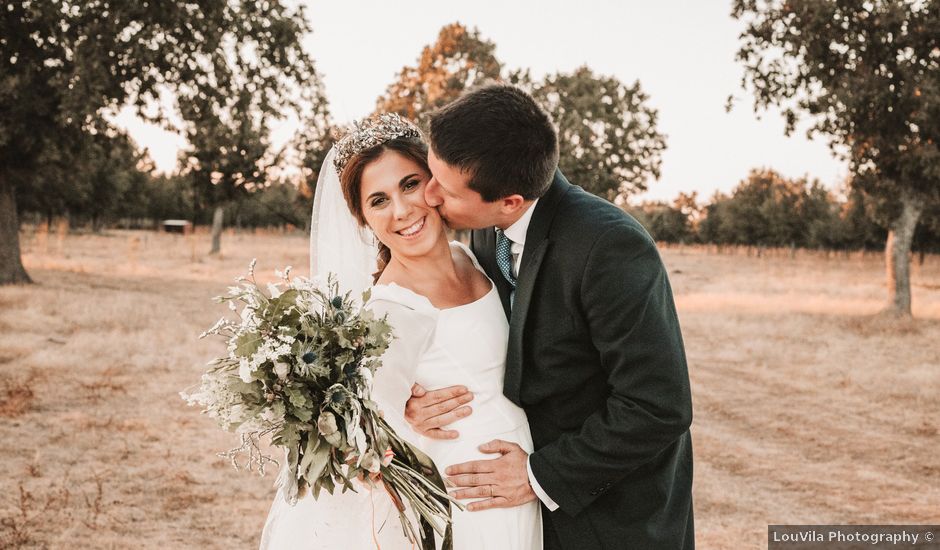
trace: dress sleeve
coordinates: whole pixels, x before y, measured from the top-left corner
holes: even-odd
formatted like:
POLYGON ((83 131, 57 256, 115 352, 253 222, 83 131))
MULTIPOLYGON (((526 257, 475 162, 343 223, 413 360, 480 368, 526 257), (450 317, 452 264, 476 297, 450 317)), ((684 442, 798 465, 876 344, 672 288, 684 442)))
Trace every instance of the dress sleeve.
POLYGON ((377 299, 370 302, 368 306, 378 317, 386 315, 393 330, 394 339, 381 358, 382 365, 376 370, 371 397, 379 404, 385 418, 399 435, 410 434, 412 430, 404 417, 405 404, 411 395, 411 388, 417 379, 417 369, 422 357, 430 345, 436 324, 436 317, 426 312, 410 308, 405 305, 385 299, 377 299))

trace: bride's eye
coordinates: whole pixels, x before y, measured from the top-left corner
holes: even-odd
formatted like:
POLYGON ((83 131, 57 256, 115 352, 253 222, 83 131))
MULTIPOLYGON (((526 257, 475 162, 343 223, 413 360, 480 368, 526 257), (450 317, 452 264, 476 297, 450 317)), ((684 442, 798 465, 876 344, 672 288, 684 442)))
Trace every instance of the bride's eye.
POLYGON ((413 189, 420 185, 420 184, 419 180, 415 179, 413 179, 408 181, 404 184, 403 189, 406 191, 413 189))
POLYGON ((386 201, 387 200, 383 197, 376 197, 370 201, 370 207, 375 208, 382 206, 386 201))

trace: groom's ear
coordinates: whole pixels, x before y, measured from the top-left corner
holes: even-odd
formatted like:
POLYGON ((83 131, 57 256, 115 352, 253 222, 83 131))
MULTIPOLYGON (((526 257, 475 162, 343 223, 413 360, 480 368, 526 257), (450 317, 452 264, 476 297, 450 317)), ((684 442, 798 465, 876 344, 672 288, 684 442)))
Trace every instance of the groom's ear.
POLYGON ((516 213, 525 206, 525 200, 523 196, 518 194, 514 194, 503 198, 499 200, 501 204, 501 211, 503 215, 511 216, 516 213))

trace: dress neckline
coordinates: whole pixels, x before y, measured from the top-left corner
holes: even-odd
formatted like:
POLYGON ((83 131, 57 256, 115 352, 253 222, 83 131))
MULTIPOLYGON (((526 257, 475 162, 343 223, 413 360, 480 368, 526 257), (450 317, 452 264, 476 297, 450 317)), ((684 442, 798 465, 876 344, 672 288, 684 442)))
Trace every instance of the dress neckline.
POLYGON ((490 289, 482 296, 470 302, 445 308, 437 308, 427 297, 394 282, 379 284, 374 284, 373 287, 383 287, 400 289, 417 298, 431 308, 439 312, 447 312, 454 311, 469 307, 482 302, 496 291, 496 286, 483 269, 474 255, 464 244, 457 241, 451 241, 450 245, 455 245, 463 251, 465 255, 469 258, 476 269, 482 273, 490 285, 490 289))
POLYGON ((495 292, 496 288, 492 281, 488 279, 490 286, 490 290, 479 298, 467 303, 449 307, 443 308, 436 307, 427 297, 405 287, 401 286, 396 283, 379 284, 375 285, 376 287, 383 286, 390 288, 394 287, 410 294, 415 297, 419 298, 431 308, 439 312, 449 312, 469 307, 482 302, 495 292))

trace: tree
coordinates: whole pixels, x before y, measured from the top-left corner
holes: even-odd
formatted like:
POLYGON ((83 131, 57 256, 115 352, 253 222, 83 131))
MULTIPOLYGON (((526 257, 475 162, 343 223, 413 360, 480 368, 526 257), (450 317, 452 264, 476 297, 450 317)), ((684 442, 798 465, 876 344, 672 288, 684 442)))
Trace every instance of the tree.
POLYGON ((267 182, 268 172, 277 161, 270 157, 268 133, 264 123, 266 117, 256 104, 257 96, 244 89, 234 92, 234 98, 224 95, 181 98, 180 108, 187 125, 187 137, 189 145, 181 154, 186 171, 192 180, 196 191, 213 210, 211 255, 221 252, 221 237, 225 207, 254 188, 263 188, 267 182))
POLYGON ((301 189, 292 182, 284 181, 279 181, 251 194, 248 199, 240 202, 237 207, 236 217, 241 225, 256 227, 283 226, 306 227, 310 219, 311 205, 310 199, 302 194, 301 189))
POLYGON ((7 4, 0 14, 0 242, 0 284, 29 281, 20 259, 16 205, 16 192, 37 185, 35 167, 48 148, 61 148, 78 134, 106 130, 108 123, 101 114, 131 103, 149 120, 161 121, 167 119, 157 99, 161 93, 200 95, 240 87, 262 96, 260 105, 266 110, 280 110, 286 103, 283 92, 292 85, 302 87, 316 78, 313 65, 299 43, 309 28, 301 9, 288 9, 279 1, 230 0, 216 3, 197 3, 180 0, 160 2, 130 2, 25 0, 7 4))
POLYGON ((700 234, 704 241, 725 244, 802 247, 821 246, 822 230, 838 221, 836 205, 829 193, 816 181, 810 182, 804 178, 792 180, 783 177, 771 169, 755 170, 728 195, 717 193, 705 209, 705 215, 700 224, 700 234))
POLYGON ((840 215, 843 225, 846 247, 873 250, 883 247, 886 241, 887 233, 884 227, 876 221, 873 211, 873 202, 859 187, 849 187, 847 198, 842 206, 840 215))
POLYGON ((915 228, 926 205, 940 198, 940 8, 935 1, 917 2, 880 0, 735 0, 732 15, 746 22, 737 57, 745 66, 742 86, 754 90, 756 110, 776 106, 783 109, 788 134, 794 130, 800 115, 808 116, 813 123, 807 133, 825 135, 835 151, 845 151, 854 173, 853 183, 884 203, 890 218, 885 250, 888 279, 888 312, 902 316, 911 316, 910 253, 915 228))
POLYGON ((653 238, 659 241, 674 243, 689 243, 693 237, 692 225, 689 216, 684 213, 680 207, 663 202, 644 203, 640 208, 643 212, 646 222, 645 226, 653 238))
POLYGON ((395 112, 426 127, 426 117, 432 111, 455 99, 466 89, 490 79, 499 79, 501 64, 494 55, 495 44, 480 37, 477 29, 468 29, 458 22, 442 27, 435 43, 424 48, 418 60, 417 66, 405 66, 399 73, 396 81, 388 87, 384 95, 377 99, 376 112, 395 112))
MULTIPOLYGON (((296 81, 291 78, 293 68, 285 59, 277 60, 277 50, 271 50, 275 58, 267 71, 258 72, 251 63, 244 67, 231 64, 214 68, 215 73, 234 74, 224 86, 194 88, 183 92, 179 99, 180 110, 185 123, 189 146, 183 153, 183 164, 190 173, 195 187, 213 210, 211 255, 220 252, 225 207, 256 190, 264 188, 281 161, 286 148, 279 151, 271 150, 270 129, 272 122, 291 111, 299 116, 305 111, 312 114, 305 122, 321 122, 310 117, 328 118, 325 95, 311 65, 305 68, 310 71, 306 81, 296 81)), ((299 46, 295 41, 301 37, 296 34, 277 47, 299 46)), ((238 57, 256 54, 254 50, 243 52, 233 51, 238 57)), ((303 129, 318 134, 319 127, 303 129)))
POLYGON ((301 115, 301 128, 293 139, 293 148, 297 155, 297 163, 300 167, 302 186, 299 191, 305 198, 312 199, 316 190, 317 183, 322 165, 334 142, 334 136, 338 129, 332 122, 322 86, 313 91, 313 100, 307 104, 301 115))
POLYGON ((92 231, 100 231, 106 221, 117 217, 121 211, 132 210, 138 198, 129 196, 141 178, 147 176, 137 168, 142 157, 133 140, 124 132, 111 129, 90 136, 83 150, 82 158, 76 160, 69 177, 73 179, 72 185, 68 187, 71 196, 65 200, 69 211, 91 222, 92 231))
POLYGON ((626 197, 645 191, 650 178, 656 179, 660 176, 661 156, 666 147, 665 138, 656 128, 658 112, 647 104, 648 96, 642 92, 639 81, 630 86, 625 86, 613 77, 595 75, 588 67, 583 66, 568 74, 560 73, 547 76, 542 82, 535 84, 532 93, 536 100, 549 112, 558 128, 560 147, 560 168, 569 177, 587 190, 611 201, 618 196, 626 197))
POLYGON ((148 205, 147 216, 155 221, 170 219, 195 219, 194 205, 195 201, 194 190, 189 177, 176 174, 171 176, 152 177, 148 182, 147 197, 148 205))

